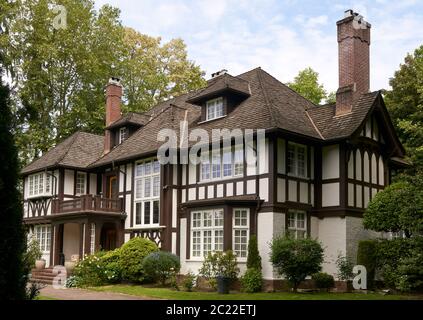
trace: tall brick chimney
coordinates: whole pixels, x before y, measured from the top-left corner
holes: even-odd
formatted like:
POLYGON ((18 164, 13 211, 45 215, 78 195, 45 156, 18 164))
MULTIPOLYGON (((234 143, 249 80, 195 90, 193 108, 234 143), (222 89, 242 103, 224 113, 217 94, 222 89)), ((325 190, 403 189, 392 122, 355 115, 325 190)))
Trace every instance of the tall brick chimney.
POLYGON ((369 61, 370 33, 371 25, 364 20, 362 16, 352 10, 347 10, 343 19, 337 22, 337 31, 339 67, 339 88, 336 94, 336 116, 351 112, 353 103, 363 94, 369 92, 370 86, 370 72, 369 61))
MULTIPOLYGON (((105 125, 107 127, 114 122, 121 118, 121 105, 122 91, 122 86, 120 82, 120 79, 112 77, 109 80, 108 84, 106 88, 106 121, 105 125)), ((104 154, 110 152, 112 144, 112 135, 110 130, 105 129, 105 135, 104 154)))

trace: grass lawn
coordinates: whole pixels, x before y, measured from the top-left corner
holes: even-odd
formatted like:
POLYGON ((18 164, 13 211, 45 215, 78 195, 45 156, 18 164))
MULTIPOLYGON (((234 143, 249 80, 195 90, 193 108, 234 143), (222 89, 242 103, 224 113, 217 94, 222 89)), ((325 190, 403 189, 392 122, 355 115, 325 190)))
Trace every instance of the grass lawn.
POLYGON ((58 300, 58 299, 46 296, 38 295, 40 296, 37 296, 35 300, 58 300))
POLYGON ((174 300, 392 300, 423 299, 423 296, 389 295, 384 295, 376 293, 370 293, 366 294, 362 293, 297 293, 297 294, 285 292, 269 293, 256 293, 252 294, 242 293, 231 293, 226 295, 222 295, 212 292, 192 292, 178 291, 166 288, 161 288, 147 287, 132 285, 113 285, 108 286, 88 288, 91 290, 130 294, 131 295, 174 300))

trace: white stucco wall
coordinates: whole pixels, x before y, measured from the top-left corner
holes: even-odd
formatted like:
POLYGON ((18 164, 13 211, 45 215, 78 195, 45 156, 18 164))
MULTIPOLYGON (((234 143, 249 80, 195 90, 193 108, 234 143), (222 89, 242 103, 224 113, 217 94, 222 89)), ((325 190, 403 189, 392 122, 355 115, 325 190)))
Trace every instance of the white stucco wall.
POLYGON ((327 146, 322 148, 322 179, 330 179, 339 178, 340 173, 339 168, 339 145, 333 145, 331 146, 327 146))
POLYGON ((80 238, 79 240, 80 229, 79 225, 74 223, 67 223, 64 225, 63 244, 63 252, 65 255, 65 259, 66 261, 70 261, 72 255, 79 254, 79 248, 80 242, 79 244, 80 238))
POLYGON ((334 206, 338 206, 340 202, 340 190, 339 192, 340 184, 338 183, 325 183, 323 184, 322 185, 322 206, 325 207, 334 206))
POLYGON ((64 176, 65 180, 64 187, 64 193, 66 194, 73 195, 74 193, 74 170, 70 170, 66 169, 65 172, 64 176))

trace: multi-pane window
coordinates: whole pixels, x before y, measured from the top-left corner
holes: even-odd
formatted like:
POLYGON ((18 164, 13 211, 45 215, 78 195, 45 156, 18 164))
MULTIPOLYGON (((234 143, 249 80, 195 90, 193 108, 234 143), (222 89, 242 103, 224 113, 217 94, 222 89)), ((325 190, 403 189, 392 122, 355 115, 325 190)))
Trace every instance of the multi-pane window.
POLYGON ((201 181, 213 179, 217 179, 241 176, 243 175, 244 163, 244 156, 242 147, 235 147, 235 149, 224 149, 218 152, 204 153, 201 157, 200 171, 201 173, 201 181))
POLYGON ((96 227, 95 223, 91 223, 90 238, 90 252, 92 255, 95 251, 95 237, 96 227))
POLYGON ((39 244, 41 252, 48 252, 50 251, 51 231, 51 227, 47 225, 39 225, 34 227, 34 234, 35 238, 39 244))
POLYGON ((119 144, 120 144, 128 138, 128 131, 126 127, 123 127, 119 129, 119 144))
POLYGON ((305 177, 306 175, 306 158, 307 154, 306 150, 306 146, 292 143, 288 143, 288 159, 287 166, 288 166, 287 170, 288 174, 295 176, 301 177, 305 177))
POLYGON ((288 215, 288 223, 287 230, 289 234, 298 239, 299 238, 305 238, 307 235, 307 216, 305 211, 293 210, 289 210, 288 215))
POLYGON ((223 100, 221 97, 216 99, 211 100, 206 103, 206 120, 212 120, 223 116, 224 114, 223 100))
POLYGON ((207 256, 207 254, 213 251, 223 251, 223 209, 217 209, 215 210, 211 210, 192 212, 191 217, 191 249, 192 257, 197 258, 201 258, 207 256))
POLYGON ((238 258, 247 258, 248 247, 249 229, 249 209, 234 209, 233 214, 233 250, 235 254, 236 254, 238 258))
POLYGON ((51 195, 52 190, 51 189, 51 179, 52 179, 51 175, 45 172, 34 174, 28 177, 29 183, 29 189, 28 191, 29 197, 51 195))
POLYGON ((75 191, 76 195, 82 195, 86 193, 86 173, 81 172, 77 172, 76 179, 76 187, 75 191))
POLYGON ((135 224, 144 226, 159 225, 160 208, 159 204, 160 192, 160 163, 156 160, 149 160, 137 163, 135 171, 135 224))

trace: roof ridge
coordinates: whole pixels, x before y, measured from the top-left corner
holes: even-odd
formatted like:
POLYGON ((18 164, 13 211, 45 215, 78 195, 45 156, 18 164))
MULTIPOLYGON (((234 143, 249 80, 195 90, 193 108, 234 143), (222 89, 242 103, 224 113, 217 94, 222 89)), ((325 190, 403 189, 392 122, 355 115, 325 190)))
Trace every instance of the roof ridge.
POLYGON ((257 74, 259 84, 264 96, 265 102, 269 112, 270 118, 270 123, 273 128, 275 125, 273 111, 270 105, 267 93, 264 87, 262 82, 261 73, 263 70, 260 68, 256 68, 255 71, 257 74))

